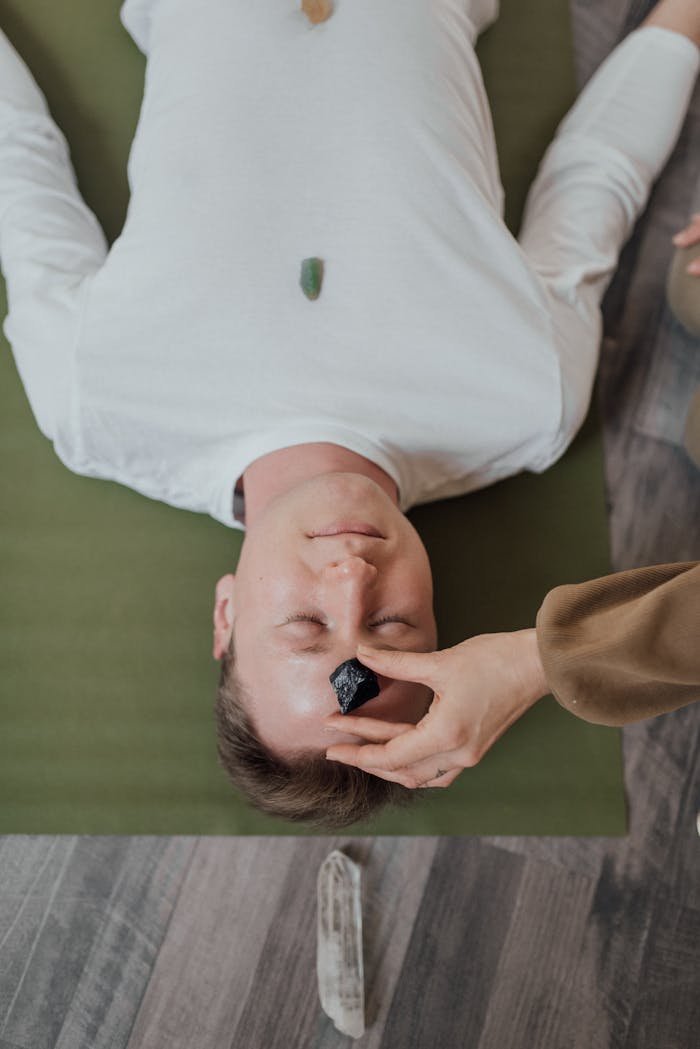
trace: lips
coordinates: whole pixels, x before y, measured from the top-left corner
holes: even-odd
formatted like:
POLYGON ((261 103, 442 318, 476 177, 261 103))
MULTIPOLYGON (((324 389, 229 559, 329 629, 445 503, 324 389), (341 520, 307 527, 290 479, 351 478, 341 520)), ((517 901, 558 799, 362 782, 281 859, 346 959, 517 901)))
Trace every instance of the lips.
POLYGON ((386 538, 373 526, 363 522, 356 522, 342 521, 333 523, 321 529, 316 530, 310 534, 310 538, 335 536, 345 534, 357 534, 380 539, 386 538))

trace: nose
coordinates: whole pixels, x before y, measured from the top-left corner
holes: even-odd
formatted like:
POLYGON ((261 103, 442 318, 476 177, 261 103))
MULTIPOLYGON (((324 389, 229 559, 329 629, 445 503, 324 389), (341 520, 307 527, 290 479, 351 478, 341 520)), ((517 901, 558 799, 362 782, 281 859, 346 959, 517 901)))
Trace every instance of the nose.
POLYGON ((372 585, 377 575, 378 571, 376 567, 358 556, 347 556, 328 563, 323 570, 324 577, 330 582, 352 584, 364 588, 372 585))

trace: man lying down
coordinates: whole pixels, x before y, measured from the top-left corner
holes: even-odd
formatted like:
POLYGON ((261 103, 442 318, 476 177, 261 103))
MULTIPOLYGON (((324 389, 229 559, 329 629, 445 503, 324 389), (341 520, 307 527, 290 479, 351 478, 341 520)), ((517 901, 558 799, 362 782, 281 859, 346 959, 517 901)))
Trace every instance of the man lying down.
MULTIPOLYGON (((10 307, 5 326, 37 423, 67 467, 77 473, 118 481, 148 496, 247 530, 238 567, 215 586, 214 656, 223 661, 217 708, 220 756, 234 783, 261 809, 291 818, 344 826, 411 792, 400 784, 324 758, 326 747, 358 740, 323 720, 340 706, 330 676, 365 645, 417 652, 434 651, 437 641, 428 555, 404 512, 418 504, 466 493, 523 470, 542 472, 565 452, 587 414, 602 332, 599 305, 623 245, 678 137, 697 73, 700 26, 694 0, 667 0, 609 56, 560 127, 531 189, 519 241, 503 225, 503 198, 490 113, 473 47, 476 37, 497 15, 497 0, 370 0, 336 1, 329 18, 312 24, 295 0, 126 1, 121 20, 148 59, 144 101, 128 165, 131 199, 124 230, 109 252, 102 230, 78 193, 65 141, 27 68, 4 36, 0 42, 0 251, 10 307)), ((432 689, 379 674, 363 716, 415 725, 431 706, 432 689)), ((533 631, 516 635, 524 659, 533 631)))

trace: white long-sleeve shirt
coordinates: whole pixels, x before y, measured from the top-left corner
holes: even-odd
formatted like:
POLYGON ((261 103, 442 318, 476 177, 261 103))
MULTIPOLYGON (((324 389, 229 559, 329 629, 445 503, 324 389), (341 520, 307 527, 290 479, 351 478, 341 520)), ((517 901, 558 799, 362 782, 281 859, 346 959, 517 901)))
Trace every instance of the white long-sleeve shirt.
POLYGON ((503 196, 489 109, 473 45, 477 29, 458 0, 359 0, 338 4, 330 20, 312 28, 294 0, 167 0, 126 0, 120 17, 148 59, 143 105, 128 167, 131 198, 124 230, 109 251, 100 225, 80 197, 66 144, 32 76, 5 37, 0 34, 0 258, 8 286, 9 312, 4 327, 38 425, 69 470, 123 483, 147 496, 242 527, 233 510, 234 486, 252 460, 281 447, 313 441, 336 442, 374 461, 397 481, 401 508, 474 490, 522 470, 542 471, 564 453, 588 409, 600 342, 599 304, 626 238, 678 136, 700 64, 698 50, 685 36, 654 27, 635 31, 608 57, 559 129, 530 193, 518 243, 502 221, 503 196), (299 287, 301 261, 312 256, 325 260, 321 297, 309 302, 299 287))

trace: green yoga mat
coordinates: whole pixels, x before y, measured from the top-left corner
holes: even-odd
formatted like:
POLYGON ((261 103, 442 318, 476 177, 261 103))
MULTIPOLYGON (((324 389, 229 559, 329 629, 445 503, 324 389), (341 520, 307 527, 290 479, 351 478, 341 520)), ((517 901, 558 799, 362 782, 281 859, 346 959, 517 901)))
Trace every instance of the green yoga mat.
MULTIPOLYGON (((259 814, 233 792, 216 762, 212 708, 219 667, 210 656, 214 580, 234 567, 243 536, 203 516, 171 509, 114 484, 75 476, 63 467, 34 423, 6 344, 0 357, 0 516, 0 833, 306 834, 308 829, 259 814)), ((468 497, 420 508, 410 515, 424 537, 434 565, 441 646, 454 643, 471 634, 530 626, 545 592, 555 584, 591 578, 609 571, 600 430, 592 416, 566 456, 543 476, 523 474, 468 497)), ((405 812, 390 812, 345 832, 395 834, 621 834, 626 830, 619 732, 578 721, 547 697, 513 727, 475 769, 468 770, 447 790, 436 790, 405 812)), ((2 26, 35 75, 69 141, 82 192, 112 242, 121 230, 128 199, 125 164, 140 109, 145 61, 118 21, 119 3, 88 0, 14 0, 2 4, 2 26)), ((503 0, 501 19, 478 45, 494 114, 511 229, 517 228, 528 186, 547 143, 575 95, 567 0, 503 0)))

